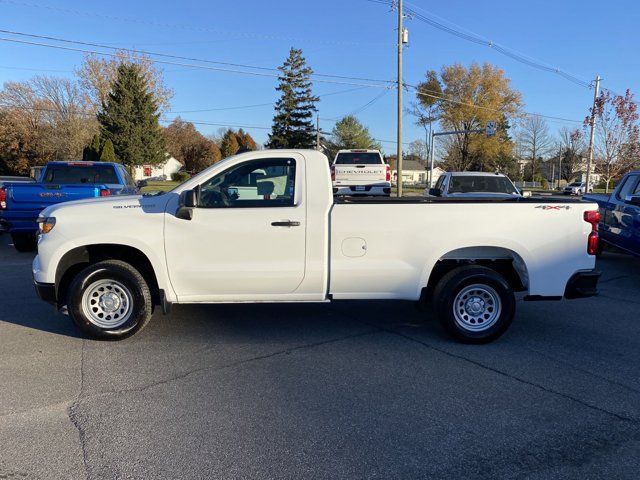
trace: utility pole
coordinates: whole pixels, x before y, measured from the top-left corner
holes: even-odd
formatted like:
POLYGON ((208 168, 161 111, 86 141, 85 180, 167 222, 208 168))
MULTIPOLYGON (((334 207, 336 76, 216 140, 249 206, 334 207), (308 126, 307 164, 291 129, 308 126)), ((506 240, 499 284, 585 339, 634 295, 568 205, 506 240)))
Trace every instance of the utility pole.
POLYGON ((396 164, 397 176, 397 196, 402 197, 402 126, 403 104, 403 66, 402 62, 403 54, 404 30, 403 21, 403 0, 398 0, 398 25, 397 66, 398 70, 397 75, 397 156, 396 164))
POLYGON ((595 138, 596 110, 596 106, 599 93, 600 80, 602 80, 598 74, 595 81, 594 98, 591 117, 590 122, 590 136, 588 154, 588 159, 586 177, 586 183, 585 192, 589 193, 591 171, 591 167, 593 159, 594 144, 595 138))
POLYGON ((319 152, 320 148, 320 121, 319 114, 317 114, 316 121, 317 130, 316 135, 316 148, 319 152))
POLYGON ((559 149, 559 162, 558 179, 557 188, 559 191, 560 187, 560 183, 562 178, 562 144, 561 142, 559 149))

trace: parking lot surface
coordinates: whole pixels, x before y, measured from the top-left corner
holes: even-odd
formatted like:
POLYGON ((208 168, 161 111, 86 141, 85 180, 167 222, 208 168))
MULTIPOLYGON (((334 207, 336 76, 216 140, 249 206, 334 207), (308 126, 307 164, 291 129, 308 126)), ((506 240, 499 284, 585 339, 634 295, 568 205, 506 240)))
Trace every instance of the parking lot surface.
POLYGON ((482 347, 453 344, 430 315, 405 302, 316 305, 259 305, 175 306, 169 317, 158 312, 142 333, 122 342, 97 342, 81 338, 69 319, 35 297, 30 278, 31 255, 16 253, 5 234, 0 239, 0 478, 256 478, 638 478, 640 460, 640 260, 607 251, 597 265, 603 272, 600 297, 576 301, 520 303, 513 326, 499 341, 482 347))

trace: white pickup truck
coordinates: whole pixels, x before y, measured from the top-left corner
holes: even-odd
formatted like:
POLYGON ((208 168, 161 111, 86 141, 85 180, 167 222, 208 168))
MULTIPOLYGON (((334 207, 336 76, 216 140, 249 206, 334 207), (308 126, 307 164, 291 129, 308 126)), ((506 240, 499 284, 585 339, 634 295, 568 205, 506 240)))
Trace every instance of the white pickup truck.
POLYGON ((594 270, 599 213, 596 204, 567 199, 472 199, 348 197, 333 199, 328 160, 320 152, 304 150, 271 150, 239 154, 219 162, 167 193, 150 196, 122 196, 76 201, 47 207, 39 220, 38 254, 32 263, 35 286, 41 298, 66 309, 77 326, 89 337, 114 339, 128 337, 143 328, 157 305, 167 314, 172 303, 263 302, 325 302, 331 300, 406 300, 430 303, 447 331, 461 342, 484 343, 499 337, 509 327, 515 312, 515 292, 521 292, 525 300, 559 299, 595 295, 599 273, 594 270))
POLYGON ((382 155, 378 150, 354 149, 350 150, 339 150, 330 168, 334 195, 365 196, 390 196, 391 188, 391 174, 390 165, 386 164, 382 155))

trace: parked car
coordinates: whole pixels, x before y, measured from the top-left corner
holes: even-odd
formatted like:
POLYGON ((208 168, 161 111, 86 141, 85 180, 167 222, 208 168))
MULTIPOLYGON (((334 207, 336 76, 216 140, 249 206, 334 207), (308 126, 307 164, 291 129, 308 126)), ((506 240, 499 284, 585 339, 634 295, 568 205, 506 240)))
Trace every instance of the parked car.
MULTIPOLYGON (((582 195, 587 192, 586 186, 586 182, 574 182, 567 185, 563 190, 563 194, 568 195, 582 195)), ((588 193, 593 193, 593 185, 589 185, 588 193)))
POLYGON ((640 256, 640 171, 635 171, 624 176, 615 189, 610 195, 600 194, 592 194, 583 196, 583 200, 597 203, 600 208, 601 219, 599 225, 601 238, 604 244, 608 244, 635 255, 640 256))
POLYGON ((527 300, 555 300, 595 295, 599 273, 594 270, 598 215, 596 204, 567 199, 467 199, 463 202, 427 197, 396 198, 332 196, 329 163, 322 153, 312 150, 266 150, 235 155, 217 163, 172 190, 155 196, 106 197, 50 206, 41 213, 38 254, 33 263, 34 284, 41 297, 59 307, 66 306, 72 319, 85 334, 95 338, 120 339, 136 333, 148 322, 155 304, 168 313, 171 303, 324 302, 335 300, 409 300, 431 302, 445 329, 458 340, 471 343, 488 342, 500 336, 511 323, 516 307, 514 292, 524 292, 527 300))
POLYGON ((441 175, 433 188, 425 189, 425 195, 440 197, 469 198, 488 198, 505 199, 518 198, 522 196, 520 192, 506 175, 498 173, 478 172, 446 172, 441 175))
POLYGON ((331 177, 334 195, 382 196, 389 196, 391 192, 391 177, 390 166, 386 164, 381 153, 377 150, 353 149, 355 150, 339 150, 331 166, 331 177))
POLYGON ((139 193, 139 189, 125 168, 118 163, 76 161, 78 162, 50 162, 43 169, 40 182, 7 183, 0 187, 0 227, 11 234, 14 246, 19 251, 30 251, 36 249, 36 235, 38 228, 36 221, 41 211, 49 205, 81 199, 103 196, 133 194, 139 193))

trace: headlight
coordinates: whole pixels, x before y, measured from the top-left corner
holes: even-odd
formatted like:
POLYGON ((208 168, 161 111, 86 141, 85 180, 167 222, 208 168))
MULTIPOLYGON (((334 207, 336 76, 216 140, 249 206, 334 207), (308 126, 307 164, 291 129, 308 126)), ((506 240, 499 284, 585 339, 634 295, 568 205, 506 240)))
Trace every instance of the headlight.
POLYGON ((54 227, 56 223, 55 217, 38 217, 37 221, 39 228, 39 234, 46 234, 50 232, 54 227))

